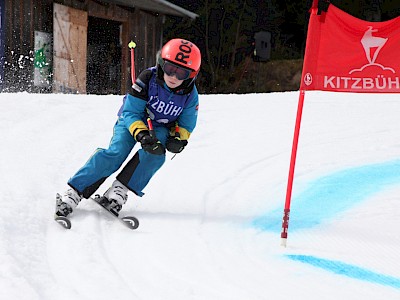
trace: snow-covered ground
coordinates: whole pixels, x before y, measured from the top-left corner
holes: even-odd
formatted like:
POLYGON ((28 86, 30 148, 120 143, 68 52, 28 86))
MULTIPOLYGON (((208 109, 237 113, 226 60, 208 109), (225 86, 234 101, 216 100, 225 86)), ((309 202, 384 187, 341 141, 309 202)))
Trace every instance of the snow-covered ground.
MULTIPOLYGON (((97 147, 107 147, 122 97, 118 96, 11 94, 0 94, 1 170, 0 201, 0 299, 98 299, 228 300, 241 299, 302 299, 400 300, 400 99, 398 95, 377 95, 312 92, 306 93, 293 191, 291 216, 287 249, 280 246, 280 230, 299 92, 282 93, 238 95, 201 95, 198 125, 185 151, 172 159, 170 153, 164 166, 147 187, 143 199, 131 195, 122 213, 137 215, 141 223, 137 231, 130 231, 111 218, 90 200, 83 200, 72 216, 72 230, 66 230, 53 221, 55 194, 65 190, 67 180, 89 157, 97 147)), ((112 181, 112 176, 97 192, 103 193, 112 181)))

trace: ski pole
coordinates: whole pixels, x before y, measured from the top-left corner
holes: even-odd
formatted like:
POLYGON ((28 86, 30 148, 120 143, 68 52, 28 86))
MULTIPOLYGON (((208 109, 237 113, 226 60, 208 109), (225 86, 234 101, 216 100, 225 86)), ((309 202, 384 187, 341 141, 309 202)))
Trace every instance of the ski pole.
MULTIPOLYGON (((175 122, 175 136, 176 138, 180 138, 180 134, 179 129, 178 122, 175 122)), ((176 152, 172 157, 171 160, 174 159, 177 154, 176 152)))
POLYGON ((131 57, 131 75, 132 85, 133 85, 136 79, 135 76, 135 68, 134 51, 135 46, 136 48, 136 43, 132 41, 131 40, 129 44, 128 45, 129 49, 130 47, 131 57))

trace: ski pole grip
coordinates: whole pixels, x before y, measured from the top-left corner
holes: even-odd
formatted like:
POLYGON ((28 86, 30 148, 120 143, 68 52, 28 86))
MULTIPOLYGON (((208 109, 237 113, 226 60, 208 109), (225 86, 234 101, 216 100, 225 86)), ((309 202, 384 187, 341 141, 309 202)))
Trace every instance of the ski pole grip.
POLYGON ((150 136, 155 137, 155 133, 153 127, 152 122, 150 118, 147 118, 147 122, 149 130, 150 136))
POLYGON ((180 138, 180 136, 178 122, 176 122, 175 125, 175 137, 180 138))

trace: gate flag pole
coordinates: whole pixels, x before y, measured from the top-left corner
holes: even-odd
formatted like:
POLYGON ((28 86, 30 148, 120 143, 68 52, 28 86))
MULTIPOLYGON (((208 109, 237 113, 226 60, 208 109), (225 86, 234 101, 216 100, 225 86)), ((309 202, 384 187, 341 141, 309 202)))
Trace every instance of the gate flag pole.
MULTIPOLYGON (((286 247, 287 241, 289 222, 290 209, 295 166, 296 160, 300 128, 303 108, 305 95, 305 90, 300 88, 300 93, 299 97, 297 113, 293 141, 289 171, 287 187, 285 203, 282 222, 281 241, 281 246, 286 247)), ((313 30, 313 26, 311 26, 311 22, 309 22, 308 32, 307 37, 305 55, 304 54, 303 73, 304 71, 304 66, 309 63, 309 58, 307 55, 307 49, 310 43, 314 42, 313 30)), ((318 5, 320 0, 313 0, 312 5, 310 11, 311 12, 310 21, 312 16, 318 15, 318 5)), ((302 78, 304 78, 304 74, 302 74, 302 78)))
POLYGON ((289 219, 291 199, 292 189, 294 176, 294 172, 296 159, 298 143, 299 137, 302 114, 304 102, 305 92, 304 90, 300 90, 295 129, 292 148, 291 158, 289 172, 285 204, 283 218, 282 223, 281 242, 281 246, 286 247, 287 237, 288 233, 289 219))

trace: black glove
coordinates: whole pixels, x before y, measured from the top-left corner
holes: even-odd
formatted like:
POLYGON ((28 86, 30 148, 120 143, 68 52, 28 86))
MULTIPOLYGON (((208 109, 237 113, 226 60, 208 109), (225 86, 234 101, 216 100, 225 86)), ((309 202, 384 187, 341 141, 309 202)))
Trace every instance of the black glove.
POLYGON ((168 136, 166 143, 166 147, 168 151, 174 153, 178 153, 182 152, 185 147, 188 143, 188 141, 186 140, 181 140, 180 138, 171 136, 169 138, 168 136))
POLYGON ((159 140, 155 137, 151 136, 147 130, 142 130, 144 131, 139 132, 136 137, 137 141, 141 143, 142 149, 149 153, 157 155, 161 155, 165 154, 165 149, 164 147, 159 140))

